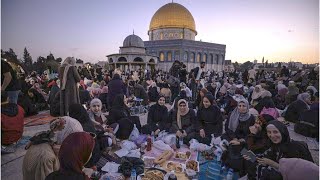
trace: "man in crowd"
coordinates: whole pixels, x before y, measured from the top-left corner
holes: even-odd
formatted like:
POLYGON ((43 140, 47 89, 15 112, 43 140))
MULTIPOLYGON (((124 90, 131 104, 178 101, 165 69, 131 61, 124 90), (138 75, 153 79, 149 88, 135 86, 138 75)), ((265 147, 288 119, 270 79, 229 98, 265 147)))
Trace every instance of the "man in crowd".
POLYGON ((9 98, 9 102, 17 104, 19 92, 20 92, 21 88, 20 84, 17 78, 17 74, 13 69, 9 63, 2 59, 1 62, 1 92, 6 91, 9 98))

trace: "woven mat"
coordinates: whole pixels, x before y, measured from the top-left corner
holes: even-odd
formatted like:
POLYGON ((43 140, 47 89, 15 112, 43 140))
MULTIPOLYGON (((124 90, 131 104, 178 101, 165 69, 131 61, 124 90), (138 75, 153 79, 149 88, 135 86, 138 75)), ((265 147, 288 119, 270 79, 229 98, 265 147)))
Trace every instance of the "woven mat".
POLYGON ((24 126, 33 126, 46 124, 50 122, 51 121, 57 117, 55 117, 51 116, 49 112, 50 111, 46 111, 39 113, 39 114, 24 118, 24 126))

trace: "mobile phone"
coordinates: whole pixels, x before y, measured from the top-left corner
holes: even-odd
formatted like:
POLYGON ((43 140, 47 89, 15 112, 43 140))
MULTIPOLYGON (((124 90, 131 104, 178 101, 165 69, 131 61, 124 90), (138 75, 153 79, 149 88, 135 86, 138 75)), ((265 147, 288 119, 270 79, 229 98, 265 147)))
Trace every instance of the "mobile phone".
POLYGON ((253 162, 255 162, 257 159, 256 155, 251 151, 249 151, 245 148, 244 147, 241 151, 242 156, 243 155, 247 155, 246 156, 250 157, 250 161, 253 162))

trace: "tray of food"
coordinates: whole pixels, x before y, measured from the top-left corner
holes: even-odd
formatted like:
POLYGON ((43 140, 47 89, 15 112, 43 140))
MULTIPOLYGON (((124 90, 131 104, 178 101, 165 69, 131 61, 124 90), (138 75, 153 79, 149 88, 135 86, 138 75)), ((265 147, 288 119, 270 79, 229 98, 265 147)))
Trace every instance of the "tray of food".
POLYGON ((172 151, 168 150, 165 151, 160 155, 156 158, 154 162, 156 163, 154 164, 161 164, 168 160, 169 159, 170 159, 173 153, 172 151))
POLYGON ((181 163, 170 161, 168 161, 165 167, 166 168, 170 171, 175 171, 176 173, 180 173, 184 172, 183 165, 181 163))
POLYGON ((185 152, 176 152, 174 156, 175 159, 181 160, 185 160, 190 159, 191 155, 191 152, 189 151, 185 152))
POLYGON ((214 153, 214 149, 211 149, 201 152, 201 155, 207 160, 213 160, 215 155, 214 153))
POLYGON ((138 176, 137 179, 138 180, 163 180, 166 173, 166 171, 156 168, 149 168, 149 169, 145 171, 145 173, 138 176))
POLYGON ((186 169, 190 169, 195 171, 198 172, 199 172, 199 162, 194 160, 189 160, 187 161, 186 162, 186 169))
POLYGON ((147 167, 154 167, 155 163, 155 158, 154 157, 144 156, 143 159, 145 166, 145 167, 149 168, 147 167))

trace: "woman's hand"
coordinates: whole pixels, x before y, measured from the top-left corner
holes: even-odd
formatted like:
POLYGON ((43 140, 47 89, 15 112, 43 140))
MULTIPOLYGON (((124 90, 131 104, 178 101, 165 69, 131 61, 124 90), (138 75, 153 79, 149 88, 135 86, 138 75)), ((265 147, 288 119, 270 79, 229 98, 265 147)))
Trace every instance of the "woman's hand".
POLYGON ((188 136, 187 135, 186 131, 184 129, 183 131, 183 135, 182 133, 183 137, 184 137, 188 136))
POLYGON ((204 129, 201 129, 200 131, 200 135, 203 139, 205 137, 205 133, 204 129))
POLYGON ((158 129, 155 131, 155 135, 158 135, 160 131, 160 129, 158 129))
POLYGON ((279 164, 276 162, 270 159, 266 158, 257 158, 257 162, 262 165, 266 165, 264 166, 268 165, 273 167, 277 169, 279 168, 279 164))
POLYGON ((234 139, 230 141, 229 144, 236 145, 240 145, 240 141, 236 139, 234 139))
POLYGON ((182 134, 179 129, 176 133, 176 136, 181 137, 182 137, 182 134))

